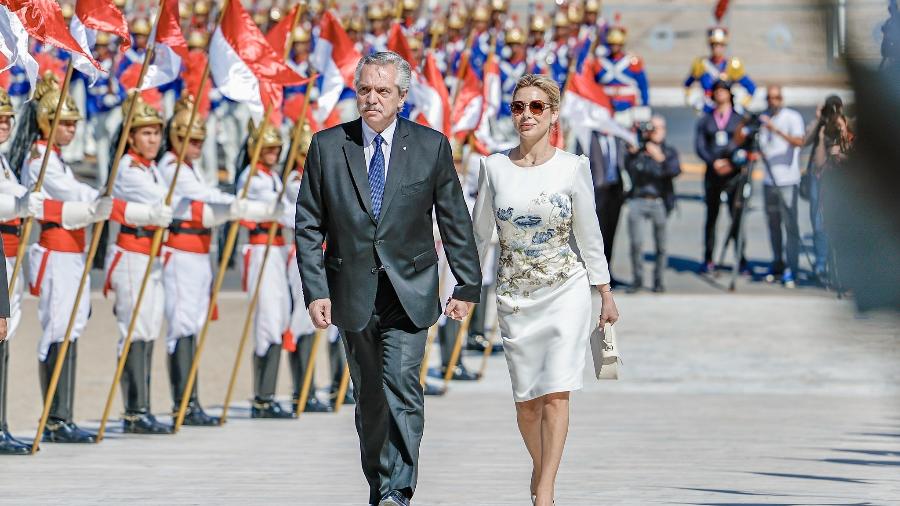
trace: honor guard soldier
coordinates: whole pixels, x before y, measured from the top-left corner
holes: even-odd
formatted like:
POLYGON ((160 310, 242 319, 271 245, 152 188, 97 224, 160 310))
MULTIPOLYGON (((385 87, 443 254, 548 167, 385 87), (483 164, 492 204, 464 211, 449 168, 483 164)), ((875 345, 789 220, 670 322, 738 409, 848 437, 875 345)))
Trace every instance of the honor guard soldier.
POLYGON ((191 22, 191 30, 205 33, 209 31, 210 2, 203 0, 193 3, 193 16, 191 22))
POLYGON ((481 36, 487 32, 491 24, 491 11, 485 5, 479 4, 475 6, 475 7, 472 13, 471 20, 471 29, 476 35, 481 36))
MULTIPOLYGON (((168 145, 159 162, 159 170, 166 186, 170 185, 176 173, 177 153, 187 141, 185 156, 173 190, 176 217, 169 228, 169 235, 162 252, 165 301, 166 339, 174 416, 182 402, 196 347, 196 337, 205 321, 208 311, 213 277, 210 258, 211 228, 231 220, 267 218, 266 207, 246 201, 237 201, 233 195, 211 186, 202 173, 193 164, 200 156, 206 133, 204 123, 198 115, 189 129, 188 124, 193 104, 190 96, 183 96, 176 105, 176 110, 168 125, 168 145)), ((206 414, 199 403, 197 382, 194 382, 183 424, 195 426, 218 426, 219 419, 206 414)))
POLYGON ((617 117, 623 125, 632 126, 635 119, 649 121, 649 114, 640 111, 648 111, 649 101, 649 86, 643 63, 639 56, 624 52, 627 30, 619 24, 611 27, 607 33, 606 42, 608 46, 608 55, 599 59, 599 69, 595 77, 596 81, 603 85, 605 93, 609 98, 617 117))
POLYGON ((132 37, 132 44, 121 57, 116 74, 118 78, 132 65, 141 65, 146 52, 151 28, 150 22, 144 17, 137 17, 130 24, 130 29, 132 37))
POLYGON ((464 31, 466 20, 463 13, 459 11, 453 11, 449 16, 447 23, 447 35, 446 42, 442 50, 437 50, 438 64, 445 77, 445 83, 448 88, 452 90, 456 82, 456 74, 459 67, 459 63, 466 46, 466 37, 464 31))
POLYGON ((500 117, 511 117, 510 105, 515 87, 520 77, 524 75, 528 69, 526 42, 526 33, 518 26, 513 23, 505 32, 505 44, 502 50, 502 56, 498 63, 501 77, 502 95, 502 102, 499 113, 500 117))
POLYGON ((747 94, 739 105, 747 106, 750 102, 756 89, 756 85, 746 72, 742 61, 735 57, 727 57, 726 52, 728 41, 728 32, 726 28, 719 26, 708 29, 708 40, 710 48, 710 56, 696 58, 692 65, 690 73, 684 84, 685 88, 685 97, 688 104, 706 113, 710 112, 715 108, 712 99, 712 89, 716 81, 722 81, 730 85, 733 92, 734 84, 738 84, 745 90, 747 94), (704 94, 696 99, 692 99, 691 93, 692 87, 695 82, 699 84, 704 94))
POLYGON ((528 53, 527 57, 529 70, 535 70, 541 60, 546 49, 547 43, 545 39, 545 34, 550 28, 550 20, 544 12, 540 3, 529 21, 528 53))
POLYGON ((405 34, 409 37, 417 36, 422 37, 428 27, 428 21, 426 16, 419 16, 420 5, 418 0, 402 0, 402 17, 401 15, 402 24, 405 34))
POLYGON ((118 126, 121 122, 121 113, 120 106, 126 96, 125 89, 116 81, 114 71, 114 53, 111 47, 111 37, 105 32, 98 32, 96 38, 95 57, 107 73, 100 74, 93 86, 88 86, 87 78, 83 74, 77 73, 85 82, 85 87, 87 92, 86 109, 87 120, 91 126, 90 131, 95 144, 96 156, 98 171, 98 182, 101 187, 106 184, 110 162, 111 140, 118 126))
POLYGON ((276 169, 282 148, 282 140, 278 128, 269 124, 257 129, 251 123, 246 148, 248 156, 256 147, 256 143, 262 143, 256 174, 250 179, 250 166, 245 167, 238 179, 236 190, 240 196, 245 186, 249 185, 248 200, 264 203, 269 211, 268 216, 257 221, 245 220, 240 223, 249 230, 249 243, 243 247, 243 288, 251 297, 258 279, 261 284, 254 320, 253 332, 255 344, 254 357, 254 398, 251 410, 251 418, 291 418, 291 412, 285 411, 275 399, 275 391, 282 347, 291 348, 294 343, 290 331, 290 296, 287 278, 287 253, 281 228, 293 223, 293 211, 286 211, 286 198, 279 200, 282 184, 281 177, 276 169), (276 227, 278 231, 261 277, 260 268, 270 227, 276 227))
POLYGON ((345 28, 349 37, 353 42, 355 50, 361 54, 362 54, 365 49, 364 37, 366 28, 366 23, 365 18, 360 15, 358 11, 358 6, 354 5, 353 8, 352 13, 346 21, 345 28))
POLYGON ((605 23, 600 16, 600 0, 585 0, 583 7, 583 14, 580 25, 579 32, 577 36, 580 41, 589 38, 593 39, 600 35, 600 30, 604 27, 605 23))
MULTIPOLYGON (((289 247, 287 272, 291 298, 290 331, 293 341, 293 346, 288 345, 289 360, 293 382, 293 410, 295 414, 300 412, 299 406, 301 390, 306 372, 316 358, 311 356, 314 335, 316 331, 305 305, 303 297, 302 284, 296 257, 296 248, 293 244, 289 247)), ((302 179, 302 170, 311 140, 312 134, 308 124, 304 123, 299 139, 298 152, 298 159, 288 179, 286 191, 286 209, 295 209, 302 179)), ((320 401, 316 396, 316 383, 313 377, 303 412, 332 412, 331 406, 320 401)), ((293 223, 287 224, 289 237, 294 237, 293 223)), ((297 130, 294 126, 292 134, 297 130)), ((339 372, 343 372, 343 364, 339 372)))
MULTIPOLYGON (((302 77, 308 77, 311 75, 309 61, 311 45, 311 36, 309 31, 305 28, 301 26, 296 26, 291 35, 292 45, 287 63, 296 73, 302 77)), ((307 84, 287 86, 284 89, 284 100, 287 101, 296 94, 301 94, 305 92, 307 84)))
POLYGON ((491 0, 490 4, 491 10, 491 16, 490 27, 502 33, 506 19, 509 6, 508 0, 491 0))
POLYGON ((365 54, 370 54, 387 50, 388 34, 388 18, 389 14, 381 3, 377 3, 369 6, 366 13, 370 23, 370 32, 364 36, 365 44, 365 54))
POLYGON ((108 218, 112 209, 112 198, 101 197, 97 190, 77 180, 72 169, 62 160, 59 148, 70 143, 81 115, 72 97, 66 97, 60 110, 59 125, 51 141, 51 127, 60 99, 59 83, 54 75, 46 74, 36 86, 34 97, 24 115, 13 144, 11 165, 22 167, 22 184, 27 188, 34 185, 39 176, 45 151, 51 150, 41 191, 47 198, 56 201, 55 205, 45 205, 41 212, 33 216, 41 222, 40 240, 28 247, 29 289, 38 299, 38 315, 42 329, 38 352, 42 391, 45 397, 57 361, 64 361, 42 441, 70 443, 94 443, 95 435, 79 428, 73 421, 77 348, 77 342, 90 314, 89 281, 85 284, 72 331, 70 345, 65 356, 60 356, 60 347, 65 337, 81 275, 85 267, 85 226, 108 218))
POLYGON ((539 72, 545 74, 549 75, 558 83, 561 88, 565 86, 565 82, 567 78, 569 61, 571 56, 570 54, 573 42, 571 35, 571 25, 566 10, 558 10, 554 17, 554 39, 547 44, 546 49, 543 53, 543 58, 537 61, 539 72))
MULTIPOLYGON (((115 244, 110 246, 106 259, 104 295, 111 291, 115 293, 114 313, 117 320, 120 337, 118 353, 123 353, 123 343, 133 316, 136 296, 140 290, 148 260, 155 229, 168 227, 172 221, 173 211, 165 202, 168 189, 155 163, 161 145, 163 120, 160 113, 136 94, 122 105, 127 109, 133 100, 133 120, 130 130, 121 134, 127 136, 128 152, 120 159, 118 175, 114 182, 112 193, 115 201, 112 219, 121 224, 115 244)), ((120 382, 124 403, 123 432, 141 434, 167 434, 172 432, 172 428, 157 421, 150 409, 151 360, 154 342, 160 333, 164 312, 164 296, 161 261, 156 257, 147 283, 120 382)))
MULTIPOLYGON (((2 240, 7 280, 8 284, 13 271, 19 245, 21 230, 21 219, 32 215, 30 208, 40 209, 43 205, 43 194, 39 193, 29 194, 26 188, 20 184, 5 155, 0 154, 0 233, 2 240)), ((16 439, 9 433, 7 421, 7 402, 9 359, 9 343, 15 336, 21 320, 21 300, 24 290, 24 282, 20 276, 9 298, 9 316, 7 320, 7 338, 0 342, 0 455, 26 455, 30 453, 31 446, 16 439)), ((4 143, 10 138, 15 112, 7 92, 0 87, 0 144, 4 143)))

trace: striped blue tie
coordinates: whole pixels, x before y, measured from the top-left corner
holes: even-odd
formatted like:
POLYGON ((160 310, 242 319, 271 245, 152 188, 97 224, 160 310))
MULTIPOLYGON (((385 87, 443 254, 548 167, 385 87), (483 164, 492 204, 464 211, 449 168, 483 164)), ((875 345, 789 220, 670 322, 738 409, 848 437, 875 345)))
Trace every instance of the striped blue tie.
POLYGON ((368 173, 368 180, 370 188, 373 211, 376 219, 380 218, 380 214, 385 186, 385 159, 381 147, 384 140, 380 134, 374 138, 375 149, 370 162, 368 173))

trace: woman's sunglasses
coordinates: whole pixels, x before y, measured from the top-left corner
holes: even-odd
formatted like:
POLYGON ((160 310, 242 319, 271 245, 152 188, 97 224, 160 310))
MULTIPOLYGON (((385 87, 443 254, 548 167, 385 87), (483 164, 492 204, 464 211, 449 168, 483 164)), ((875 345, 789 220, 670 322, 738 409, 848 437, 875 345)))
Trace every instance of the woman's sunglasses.
MULTIPOLYGON (((528 107, 532 115, 536 116, 540 116, 544 111, 550 107, 550 105, 539 100, 534 100, 527 104, 528 107)), ((526 107, 526 103, 522 101, 514 101, 510 104, 511 112, 515 115, 520 115, 524 113, 526 107)))

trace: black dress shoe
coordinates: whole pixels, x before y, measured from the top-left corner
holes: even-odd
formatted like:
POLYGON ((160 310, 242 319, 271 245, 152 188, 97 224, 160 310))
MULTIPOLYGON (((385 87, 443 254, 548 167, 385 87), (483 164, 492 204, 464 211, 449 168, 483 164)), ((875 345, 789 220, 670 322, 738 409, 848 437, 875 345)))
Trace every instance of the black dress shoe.
MULTIPOLYGON (((189 405, 184 416, 183 425, 190 426, 218 426, 221 418, 209 415, 198 405, 189 405)), ((173 419, 177 418, 177 411, 173 413, 173 419)))
POLYGON ((126 413, 123 418, 123 432, 134 434, 149 434, 153 435, 172 434, 173 430, 172 426, 163 424, 157 421, 154 415, 147 413, 126 413))
POLYGON ((468 336, 466 349, 473 351, 477 351, 483 353, 485 350, 486 346, 491 346, 491 355, 501 353, 503 349, 502 343, 491 343, 489 339, 482 335, 468 336))
MULTIPOLYGON (((305 413, 326 413, 333 412, 333 408, 328 404, 321 402, 317 397, 311 397, 307 399, 305 409, 302 411, 305 413)), ((296 411, 296 403, 294 408, 296 411)))
POLYGON ((63 443, 96 443, 96 435, 80 428, 76 424, 59 420, 54 421, 49 421, 45 427, 43 434, 42 441, 46 442, 63 443))
POLYGON ((410 506, 410 501, 406 496, 400 492, 395 490, 385 495, 380 501, 378 506, 410 506))
POLYGON ((625 291, 629 294, 635 294, 640 292, 644 289, 641 285, 637 284, 633 284, 633 285, 628 286, 625 291))
MULTIPOLYGON (((451 379, 455 381, 476 381, 481 377, 476 373, 472 373, 467 370, 462 364, 458 364, 454 370, 451 379)), ((442 376, 446 374, 446 368, 442 368, 442 376)))
POLYGON ((447 390, 442 387, 427 383, 426 383, 424 387, 424 395, 429 396, 441 396, 445 394, 447 390))
POLYGON ((13 437, 4 429, 0 431, 0 455, 28 455, 31 451, 31 445, 19 441, 13 437))
POLYGON ((255 400, 251 408, 251 418, 268 419, 286 419, 293 418, 293 413, 289 411, 284 410, 277 401, 265 401, 255 400))
POLYGON ((666 291, 664 285, 660 284, 655 284, 652 290, 655 293, 663 293, 666 291))

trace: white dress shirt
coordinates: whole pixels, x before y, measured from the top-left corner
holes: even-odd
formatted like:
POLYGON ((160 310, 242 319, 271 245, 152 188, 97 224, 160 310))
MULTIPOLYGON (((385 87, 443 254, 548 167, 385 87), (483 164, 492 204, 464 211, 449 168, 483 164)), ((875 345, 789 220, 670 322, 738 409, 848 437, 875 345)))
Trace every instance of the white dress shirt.
MULTIPOLYGON (((373 130, 363 118, 362 123, 364 148, 364 152, 366 163, 366 168, 368 172, 374 152, 375 147, 374 140, 378 133, 373 130)), ((386 182, 391 153, 391 149, 393 138, 397 123, 396 117, 393 122, 386 127, 384 131, 380 133, 384 141, 381 147, 384 156, 385 166, 385 180, 386 182)))

